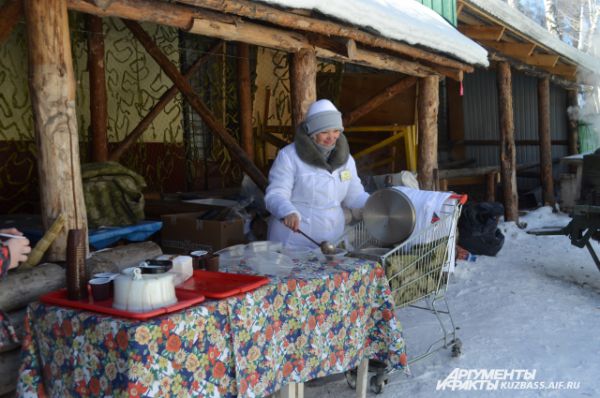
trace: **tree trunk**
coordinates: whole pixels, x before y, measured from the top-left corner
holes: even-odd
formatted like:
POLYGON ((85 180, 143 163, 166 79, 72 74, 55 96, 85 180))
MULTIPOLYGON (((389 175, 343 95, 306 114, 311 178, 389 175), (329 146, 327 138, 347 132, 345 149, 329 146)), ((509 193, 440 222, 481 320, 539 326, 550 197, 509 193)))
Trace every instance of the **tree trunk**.
POLYGON ((500 156, 501 166, 501 176, 503 188, 505 215, 505 220, 518 222, 518 199, 516 177, 516 156, 514 132, 513 104, 512 95, 512 83, 510 65, 505 62, 498 63, 498 77, 499 109, 501 140, 500 156))
POLYGON ((290 66, 289 68, 291 91, 292 124, 294 133, 297 127, 304 119, 309 106, 316 100, 316 85, 317 63, 315 52, 311 49, 302 49, 298 52, 290 55, 290 66))
POLYGON ((87 15, 86 19, 88 30, 88 62, 90 94, 90 109, 92 144, 92 160, 96 162, 103 162, 108 160, 107 110, 107 95, 105 77, 105 62, 104 39, 102 18, 92 15, 87 15))
POLYGON ((568 100, 568 109, 570 110, 568 113, 568 154, 570 155, 579 154, 578 135, 578 117, 579 111, 578 98, 578 94, 576 90, 567 90, 568 100))
POLYGON ((556 0, 544 0, 545 20, 547 30, 553 35, 562 40, 562 34, 561 29, 558 22, 558 16, 556 4, 556 0))
POLYGON ((36 0, 25 0, 25 11, 28 41, 29 65, 29 84, 38 154, 38 170, 40 185, 41 213, 44 226, 48 228, 59 214, 63 213, 66 218, 65 228, 61 231, 47 253, 51 261, 66 259, 66 237, 68 229, 81 229, 85 231, 87 249, 87 219, 82 186, 79 151, 79 141, 75 105, 75 82, 71 54, 71 49, 66 0, 48 0, 43 2, 36 0))
POLYGON ((550 87, 548 79, 538 79, 538 114, 539 132, 540 170, 541 182, 543 190, 543 200, 544 204, 554 206, 555 202, 553 182, 552 165, 552 151, 550 125, 550 87))
POLYGON ((5 311, 12 311, 26 306, 31 302, 36 300, 42 295, 49 292, 65 287, 66 282, 65 271, 61 266, 54 264, 46 263, 29 270, 9 272, 5 279, 2 283, 3 287, 0 291, 0 308, 5 311))
POLYGON ((237 44, 237 53, 238 57, 237 61, 238 77, 238 94, 240 121, 240 133, 242 142, 242 146, 250 160, 254 161, 254 146, 252 122, 252 99, 250 73, 250 48, 248 44, 239 42, 237 44))
POLYGON ((425 190, 435 190, 434 171, 438 167, 437 163, 438 137, 437 119, 439 106, 439 79, 436 75, 420 79, 418 102, 418 149, 417 172, 420 189, 425 190))

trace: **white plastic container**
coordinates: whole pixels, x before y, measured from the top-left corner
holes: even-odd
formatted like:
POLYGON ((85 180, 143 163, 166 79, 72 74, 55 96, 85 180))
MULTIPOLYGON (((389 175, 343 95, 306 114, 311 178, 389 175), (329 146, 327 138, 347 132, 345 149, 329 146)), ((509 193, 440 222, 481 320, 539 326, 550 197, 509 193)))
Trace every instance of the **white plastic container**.
POLYGON ((147 312, 159 308, 171 305, 177 303, 173 280, 174 274, 169 272, 160 274, 142 274, 140 268, 134 268, 131 273, 123 273, 114 279, 114 295, 113 306, 114 308, 131 312, 147 312))

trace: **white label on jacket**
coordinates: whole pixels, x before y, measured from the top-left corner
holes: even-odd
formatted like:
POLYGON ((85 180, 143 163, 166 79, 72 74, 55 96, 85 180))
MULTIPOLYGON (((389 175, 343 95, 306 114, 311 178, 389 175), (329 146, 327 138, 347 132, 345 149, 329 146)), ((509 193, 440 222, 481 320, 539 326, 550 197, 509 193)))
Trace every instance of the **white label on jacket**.
POLYGON ((351 178, 351 172, 347 169, 340 172, 340 178, 342 182, 349 181, 351 178))

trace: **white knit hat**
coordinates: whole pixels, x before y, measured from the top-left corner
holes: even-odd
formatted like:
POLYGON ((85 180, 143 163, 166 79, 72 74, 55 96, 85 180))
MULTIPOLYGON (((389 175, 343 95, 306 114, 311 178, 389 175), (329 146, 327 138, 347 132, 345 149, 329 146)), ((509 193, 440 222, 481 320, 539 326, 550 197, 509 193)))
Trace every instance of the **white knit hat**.
POLYGON ((302 127, 306 134, 310 135, 331 129, 337 129, 343 132, 343 126, 341 113, 337 109, 332 102, 326 99, 321 99, 311 104, 307 112, 306 118, 302 124, 302 127))

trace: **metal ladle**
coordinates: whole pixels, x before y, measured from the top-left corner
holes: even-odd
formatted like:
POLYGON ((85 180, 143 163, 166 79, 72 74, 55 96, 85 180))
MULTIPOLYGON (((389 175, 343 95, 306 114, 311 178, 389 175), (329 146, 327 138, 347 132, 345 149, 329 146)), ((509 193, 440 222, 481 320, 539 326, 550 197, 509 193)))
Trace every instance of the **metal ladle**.
POLYGON ((298 232, 315 244, 320 247, 321 252, 325 255, 328 255, 335 254, 336 250, 334 245, 331 243, 327 241, 323 241, 319 243, 299 229, 296 231, 298 232))

